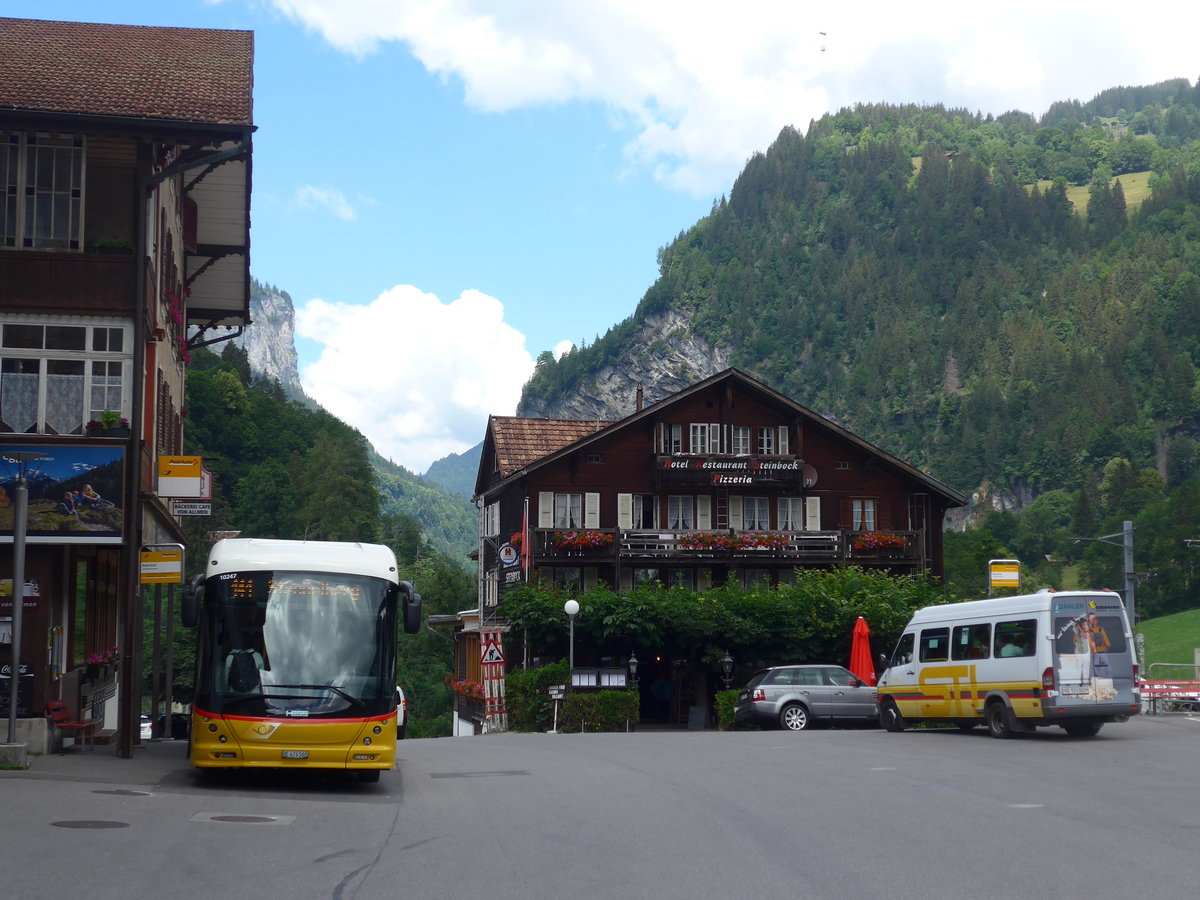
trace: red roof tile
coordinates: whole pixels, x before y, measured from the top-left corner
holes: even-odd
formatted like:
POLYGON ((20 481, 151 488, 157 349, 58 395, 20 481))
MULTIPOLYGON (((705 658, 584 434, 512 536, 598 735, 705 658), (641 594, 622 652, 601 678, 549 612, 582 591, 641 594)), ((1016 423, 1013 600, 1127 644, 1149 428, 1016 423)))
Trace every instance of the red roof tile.
POLYGON ((584 420, 545 419, 491 416, 490 427, 494 443, 498 468, 502 477, 506 477, 519 469, 605 428, 613 423, 606 421, 584 420))
POLYGON ((0 18, 0 109, 8 109, 169 120, 227 125, 252 125, 253 53, 254 32, 242 31, 98 24, 0 18))

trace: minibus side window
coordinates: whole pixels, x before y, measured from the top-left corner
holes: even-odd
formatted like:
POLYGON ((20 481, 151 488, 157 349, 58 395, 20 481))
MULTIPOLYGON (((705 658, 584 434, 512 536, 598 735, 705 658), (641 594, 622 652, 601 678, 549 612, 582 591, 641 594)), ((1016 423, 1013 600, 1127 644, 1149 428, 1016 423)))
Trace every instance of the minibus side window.
POLYGON ((1035 619, 997 622, 995 629, 995 656, 1000 657, 1017 657, 1032 656, 1036 654, 1036 644, 1037 624, 1035 619))
POLYGON ((953 660, 981 659, 990 658, 990 624, 984 623, 970 625, 956 626, 953 630, 951 646, 951 652, 953 660))
POLYGON ((911 664, 913 657, 913 652, 915 640, 914 634, 910 632, 902 635, 894 651, 890 666, 898 666, 911 664))
POLYGON ((949 628, 944 628, 922 630, 920 638, 920 662, 933 662, 944 661, 948 660, 949 628))

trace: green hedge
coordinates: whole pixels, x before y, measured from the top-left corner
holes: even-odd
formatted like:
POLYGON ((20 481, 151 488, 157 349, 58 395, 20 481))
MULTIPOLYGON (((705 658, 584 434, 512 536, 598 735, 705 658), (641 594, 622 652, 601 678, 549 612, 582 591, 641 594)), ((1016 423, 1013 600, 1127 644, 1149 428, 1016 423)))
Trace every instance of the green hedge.
POLYGON ((553 721, 553 705, 549 699, 547 690, 550 685, 560 684, 570 685, 569 665, 565 660, 538 668, 512 671, 506 675, 506 702, 510 731, 550 731, 553 721))
POLYGON ((624 731, 629 727, 636 727, 639 717, 640 702, 638 690, 610 690, 569 693, 562 705, 558 725, 558 731, 613 732, 624 731))

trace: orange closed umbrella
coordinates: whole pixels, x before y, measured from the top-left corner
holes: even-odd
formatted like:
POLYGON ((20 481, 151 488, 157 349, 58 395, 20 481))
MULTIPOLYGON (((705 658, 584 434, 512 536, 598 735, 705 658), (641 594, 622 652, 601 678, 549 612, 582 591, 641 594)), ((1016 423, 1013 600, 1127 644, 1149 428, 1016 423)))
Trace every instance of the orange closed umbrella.
POLYGON ((876 682, 875 670, 870 647, 870 630, 864 618, 860 616, 856 621, 853 632, 850 658, 849 671, 867 684, 874 686, 876 682))

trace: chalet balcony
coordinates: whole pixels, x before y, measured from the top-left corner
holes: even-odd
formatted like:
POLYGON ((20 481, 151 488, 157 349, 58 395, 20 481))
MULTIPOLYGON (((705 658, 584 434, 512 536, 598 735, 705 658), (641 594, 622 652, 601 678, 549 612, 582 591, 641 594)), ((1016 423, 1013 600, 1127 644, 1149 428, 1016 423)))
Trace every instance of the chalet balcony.
POLYGON ((114 253, 87 252, 83 253, 7 250, 0 250, 0 266, 4 274, 0 281, 0 306, 10 311, 73 312, 84 314, 133 314, 138 269, 132 249, 114 253))
POLYGON ((892 562, 907 565, 921 562, 924 536, 918 531, 805 531, 797 532, 720 530, 688 531, 598 529, 574 530, 535 529, 532 534, 536 562, 547 564, 601 565, 642 561, 674 562, 737 561, 746 564, 769 562, 777 563, 852 564, 878 565, 892 562))

